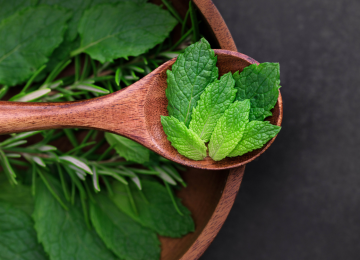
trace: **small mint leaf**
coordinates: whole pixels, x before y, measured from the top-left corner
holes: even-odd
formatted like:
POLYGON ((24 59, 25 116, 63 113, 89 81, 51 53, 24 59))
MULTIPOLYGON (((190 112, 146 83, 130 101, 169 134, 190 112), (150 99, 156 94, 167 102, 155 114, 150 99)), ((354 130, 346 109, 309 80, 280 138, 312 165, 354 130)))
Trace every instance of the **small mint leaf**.
POLYGON ((190 129, 187 128, 183 122, 179 122, 179 120, 172 116, 171 117, 165 116, 161 116, 161 122, 163 126, 164 131, 167 136, 167 138, 171 143, 174 148, 176 148, 179 153, 190 159, 195 160, 201 160, 205 158, 207 149, 204 143, 197 134, 190 129))
POLYGON ((261 122, 263 121, 252 121, 247 124, 245 131, 241 140, 234 149, 227 157, 233 157, 240 156, 244 154, 252 151, 256 149, 260 148, 272 138, 278 134, 281 128, 280 126, 274 125, 267 121, 261 122))
POLYGON ((168 108, 169 116, 173 116, 181 122, 185 123, 186 126, 189 126, 193 109, 207 85, 218 78, 218 69, 216 66, 217 58, 211 48, 209 43, 203 38, 198 42, 186 48, 184 53, 179 55, 175 63, 173 64, 172 69, 167 71, 167 80, 168 86, 166 90, 166 94, 168 101, 168 108))
POLYGON ((216 80, 208 85, 205 90, 201 95, 196 107, 193 110, 189 128, 195 132, 204 142, 208 142, 215 127, 218 120, 233 102, 235 98, 237 90, 234 89, 235 81, 232 76, 231 71, 221 77, 220 80, 216 80))
POLYGON ((241 102, 236 101, 227 109, 216 125, 210 140, 209 145, 209 154, 212 159, 216 161, 222 160, 224 158, 233 150, 241 139, 244 133, 245 127, 249 120, 250 104, 250 100, 245 100, 241 102))
POLYGON ((279 93, 278 89, 280 88, 280 68, 278 63, 262 63, 258 65, 254 64, 247 67, 239 74, 239 72, 235 72, 233 76, 235 80, 235 87, 238 91, 235 100, 241 101, 246 99, 250 99, 251 107, 249 118, 250 121, 256 120, 261 121, 267 117, 273 115, 270 111, 276 104, 279 93))

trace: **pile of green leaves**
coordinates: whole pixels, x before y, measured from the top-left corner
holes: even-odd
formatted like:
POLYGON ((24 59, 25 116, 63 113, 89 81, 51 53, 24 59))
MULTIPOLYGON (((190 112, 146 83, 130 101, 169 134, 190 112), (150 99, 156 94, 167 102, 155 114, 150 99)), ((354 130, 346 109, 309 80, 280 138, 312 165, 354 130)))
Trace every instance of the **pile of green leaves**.
MULTIPOLYGON (((160 243, 158 236, 180 237, 195 230, 190 212, 175 195, 174 190, 187 186, 179 174, 184 168, 153 153, 144 147, 124 137, 92 130, 65 129, 61 130, 37 131, 5 136, 0 141, 0 162, 2 169, 0 173, 0 259, 40 259, 62 260, 75 259, 79 260, 104 259, 160 259, 160 243)), ((198 21, 192 3, 184 21, 168 1, 163 0, 163 8, 140 0, 127 1, 123 0, 0 0, 0 99, 25 102, 72 101, 96 97, 127 87, 165 62, 181 53, 186 46, 199 39, 198 21), (181 38, 174 43, 170 34, 176 24, 181 24, 181 38), (65 73, 73 70, 74 74, 65 73)))
POLYGON ((207 41, 203 37, 201 41, 186 48, 184 53, 179 55, 171 70, 167 71, 167 86, 166 93, 169 103, 168 108, 169 116, 161 116, 161 122, 168 139, 180 154, 194 160, 203 160, 207 155, 207 148, 204 144, 208 142, 209 154, 213 160, 218 161, 227 157, 236 157, 260 148, 280 131, 281 127, 271 124, 263 119, 273 114, 269 111, 275 106, 279 94, 280 72, 279 63, 263 63, 259 65, 253 64, 247 67, 239 74, 239 70, 233 74, 229 72, 218 79, 218 70, 216 66, 217 58, 207 41))

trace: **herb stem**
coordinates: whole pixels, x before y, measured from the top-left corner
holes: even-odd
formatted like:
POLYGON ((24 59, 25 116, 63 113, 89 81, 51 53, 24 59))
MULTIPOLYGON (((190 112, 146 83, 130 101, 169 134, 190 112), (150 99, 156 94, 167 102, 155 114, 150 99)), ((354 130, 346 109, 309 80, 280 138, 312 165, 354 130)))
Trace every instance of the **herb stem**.
POLYGON ((194 30, 193 41, 193 42, 197 42, 199 38, 199 30, 198 23, 197 19, 196 12, 195 8, 192 2, 193 1, 189 1, 190 19, 191 17, 193 32, 194 30))
POLYGON ((162 0, 163 3, 167 8, 172 15, 182 24, 184 23, 184 22, 179 14, 176 10, 171 3, 166 0, 162 0))
POLYGON ((54 197, 60 204, 64 209, 68 211, 69 210, 68 208, 56 193, 53 189, 50 184, 47 180, 45 176, 42 172, 37 166, 36 168, 38 173, 46 186, 50 192, 54 197))
POLYGON ((183 215, 183 214, 178 207, 178 206, 174 197, 172 190, 169 185, 165 180, 164 183, 169 195, 176 210, 182 217, 183 215))
POLYGON ((135 202, 133 198, 132 194, 128 185, 125 185, 126 192, 127 192, 130 203, 133 209, 135 214, 138 215, 138 213, 135 202))

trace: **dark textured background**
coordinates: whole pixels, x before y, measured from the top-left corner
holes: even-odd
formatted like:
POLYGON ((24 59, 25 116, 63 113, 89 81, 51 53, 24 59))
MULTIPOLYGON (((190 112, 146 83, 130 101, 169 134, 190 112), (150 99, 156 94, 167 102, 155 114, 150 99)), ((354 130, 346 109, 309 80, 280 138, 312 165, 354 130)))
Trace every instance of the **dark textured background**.
POLYGON ((284 115, 283 128, 272 147, 257 160, 247 165, 244 179, 232 211, 219 234, 201 259, 251 260, 346 259, 360 259, 360 161, 359 157, 360 129, 360 33, 360 1, 299 0, 213 0, 226 22, 235 40, 239 51, 252 57, 260 62, 281 62, 281 90, 284 101, 284 115))

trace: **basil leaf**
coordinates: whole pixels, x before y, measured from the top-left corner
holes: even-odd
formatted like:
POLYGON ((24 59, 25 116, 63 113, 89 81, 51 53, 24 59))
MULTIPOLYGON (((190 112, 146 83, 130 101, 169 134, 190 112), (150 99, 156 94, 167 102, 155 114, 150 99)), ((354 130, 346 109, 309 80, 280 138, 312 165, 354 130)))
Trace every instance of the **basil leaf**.
MULTIPOLYGON (((40 178, 37 182, 37 188, 35 198, 35 208, 33 216, 39 241, 43 244, 45 250, 49 255, 51 260, 67 260, 71 259, 102 260, 115 260, 116 258, 105 246, 94 230, 89 230, 85 223, 83 215, 81 211, 81 207, 77 202, 74 206, 68 203, 65 203, 70 210, 67 211, 62 207, 50 192, 40 178)), ((66 201, 62 194, 60 183, 53 178, 49 178, 53 189, 55 190, 57 194, 64 202, 66 201)))
POLYGON ((2 40, 0 47, 0 84, 12 86, 23 82, 29 78, 35 71, 48 61, 48 57, 52 52, 63 40, 63 34, 66 28, 66 22, 69 18, 69 14, 65 10, 53 7, 45 6, 30 7, 8 18, 0 24, 0 37, 2 40))
POLYGON ((20 210, 6 203, 0 202, 0 244, 1 260, 30 260, 34 259, 39 260, 46 260, 47 257, 42 246, 38 243, 35 231, 33 227, 33 222, 30 217, 20 210))
POLYGON ((184 206, 182 204, 179 198, 175 197, 176 202, 183 215, 183 217, 177 212, 165 187, 158 182, 144 179, 142 181, 142 191, 139 191, 133 183, 128 183, 134 200, 138 214, 135 213, 130 201, 129 195, 126 191, 126 186, 118 182, 114 182, 112 187, 114 194, 112 198, 115 204, 124 212, 141 224, 155 231, 162 236, 176 237, 180 237, 190 232, 194 232, 194 223, 189 210, 184 206))
POLYGON ((117 58, 140 55, 164 40, 175 26, 177 22, 168 12, 153 4, 144 4, 140 5, 130 2, 126 2, 115 5, 108 4, 95 6, 86 11, 81 19, 79 26, 79 33, 81 37, 81 47, 72 53, 72 56, 82 52, 89 54, 94 59, 98 60, 103 63, 107 61, 110 62, 117 58))
POLYGON ((92 203, 90 205, 90 217, 96 231, 102 239, 108 248, 112 250, 120 259, 131 260, 135 259, 140 260, 149 260, 153 259, 156 260, 160 258, 160 243, 155 232, 147 228, 142 226, 127 215, 118 209, 110 199, 104 195, 100 194, 95 195, 96 204, 92 203))

